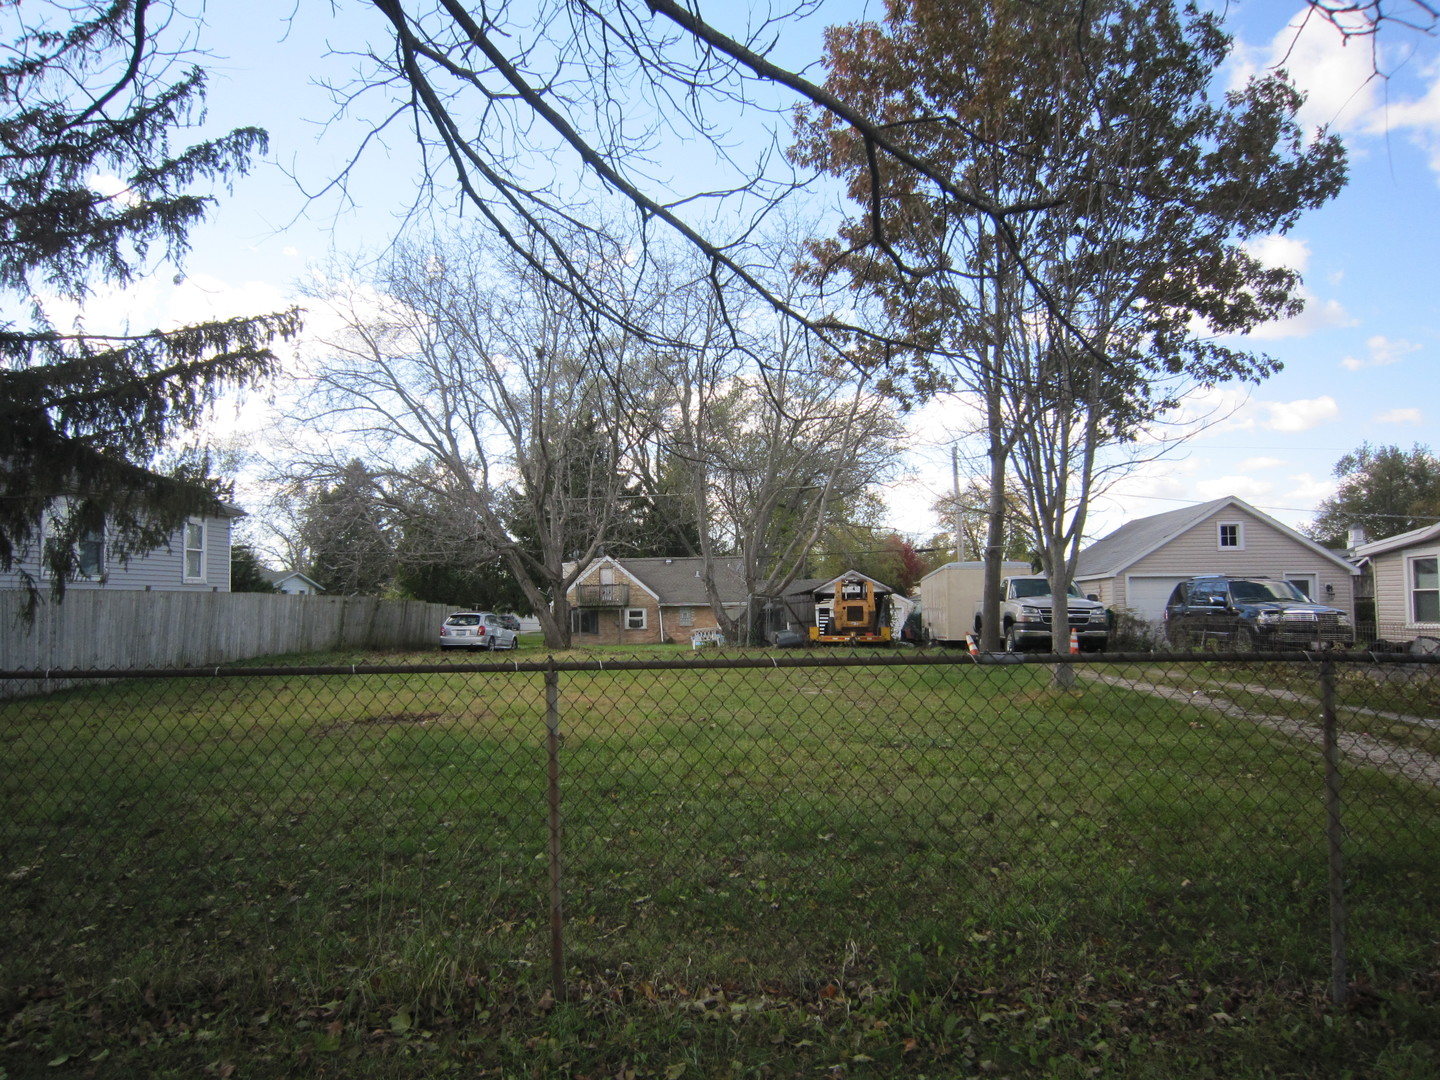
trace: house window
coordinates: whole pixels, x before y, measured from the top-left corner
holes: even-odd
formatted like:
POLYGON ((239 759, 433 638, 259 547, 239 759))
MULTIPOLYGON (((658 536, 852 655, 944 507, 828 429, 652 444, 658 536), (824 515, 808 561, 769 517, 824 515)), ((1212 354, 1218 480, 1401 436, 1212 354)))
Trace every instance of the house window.
POLYGON ((678 612, 678 624, 682 627, 692 627, 694 624, 694 609, 689 607, 681 607, 678 612))
POLYGON ((1298 588, 1313 603, 1316 599, 1318 591, 1315 576, 1308 574, 1286 574, 1285 579, 1298 588))
POLYGON ((587 609, 572 609, 572 632, 579 634, 599 634, 599 615, 598 611, 587 609))
POLYGON ((1218 550, 1244 550, 1244 544, 1243 523, 1237 522, 1230 522, 1218 524, 1218 550))
POLYGON ((625 614, 625 625, 627 630, 645 630, 647 626, 647 611, 643 608, 627 608, 625 614))
POLYGON ((206 529, 203 521, 191 520, 184 525, 183 578, 185 582, 205 582, 206 547, 206 529))
MULTIPOLYGON (((81 580, 102 578, 105 571, 105 539, 103 527, 85 531, 73 542, 73 549, 75 577, 81 580)), ((52 543, 59 543, 65 526, 63 511, 47 511, 41 517, 41 558, 38 575, 43 579, 51 577, 51 568, 44 554, 52 543)))
POLYGON ((1412 559, 1410 565, 1411 602, 1414 623, 1440 623, 1440 575, 1437 571, 1437 556, 1412 559))
POLYGON ((105 567, 103 529, 89 530, 76 541, 76 553, 79 577, 97 579, 103 575, 105 567))

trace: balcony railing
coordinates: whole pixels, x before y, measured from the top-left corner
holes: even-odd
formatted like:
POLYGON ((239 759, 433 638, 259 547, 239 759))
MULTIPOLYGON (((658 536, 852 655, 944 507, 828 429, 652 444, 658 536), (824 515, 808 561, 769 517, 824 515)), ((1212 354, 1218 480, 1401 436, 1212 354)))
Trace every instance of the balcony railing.
POLYGON ((576 585, 575 590, 575 602, 577 607, 584 608, 611 607, 626 607, 629 602, 629 586, 621 584, 602 584, 600 585, 576 585))

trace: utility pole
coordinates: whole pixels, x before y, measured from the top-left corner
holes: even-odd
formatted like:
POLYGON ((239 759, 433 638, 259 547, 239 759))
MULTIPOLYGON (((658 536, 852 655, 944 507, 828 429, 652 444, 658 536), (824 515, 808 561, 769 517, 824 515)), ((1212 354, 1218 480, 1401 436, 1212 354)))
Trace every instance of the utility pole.
POLYGON ((952 464, 952 490, 954 501, 954 533, 955 561, 962 561, 962 532, 963 510, 960 497, 958 459, 958 450, 956 444, 952 444, 951 452, 952 464))

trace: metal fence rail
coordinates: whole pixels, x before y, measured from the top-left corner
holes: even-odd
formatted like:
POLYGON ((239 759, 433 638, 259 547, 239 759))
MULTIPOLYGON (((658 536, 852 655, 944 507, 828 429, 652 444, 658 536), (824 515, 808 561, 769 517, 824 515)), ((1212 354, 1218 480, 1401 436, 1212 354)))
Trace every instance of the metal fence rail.
POLYGON ((643 956, 659 971, 698 970, 782 981, 838 963, 896 980, 947 964, 1044 962, 1045 950, 1110 951, 1206 969, 1213 954, 1275 956, 1343 1001, 1352 972, 1398 981, 1437 961, 1440 809, 1440 673, 1433 658, 1397 656, 1005 658, 795 655, 698 659, 47 673, 91 685, 0 703, 0 933, 8 943, 0 995, 21 985, 148 985, 163 979, 249 978, 258 986, 437 985, 479 969, 543 971, 562 995, 566 981, 643 956))

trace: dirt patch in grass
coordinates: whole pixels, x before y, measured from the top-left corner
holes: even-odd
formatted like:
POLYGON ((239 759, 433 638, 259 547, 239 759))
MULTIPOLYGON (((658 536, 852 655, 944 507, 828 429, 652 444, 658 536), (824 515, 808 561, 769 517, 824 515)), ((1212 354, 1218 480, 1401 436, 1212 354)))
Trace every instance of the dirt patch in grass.
POLYGON ((441 712, 406 712, 402 713, 390 713, 341 721, 323 726, 317 730, 317 735, 322 736, 357 727, 420 726, 424 726, 443 717, 441 712))

